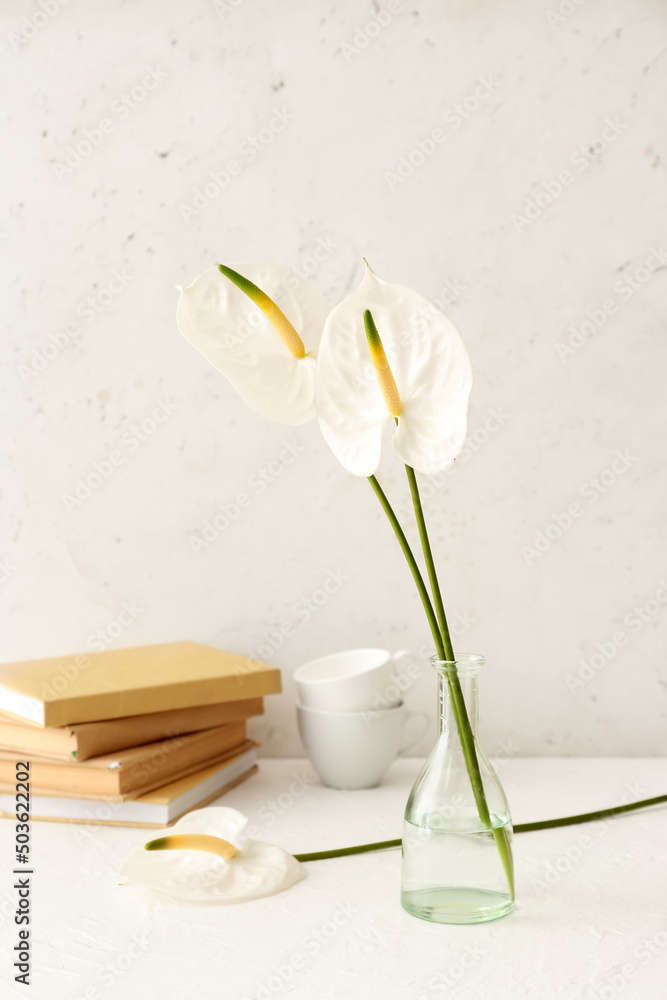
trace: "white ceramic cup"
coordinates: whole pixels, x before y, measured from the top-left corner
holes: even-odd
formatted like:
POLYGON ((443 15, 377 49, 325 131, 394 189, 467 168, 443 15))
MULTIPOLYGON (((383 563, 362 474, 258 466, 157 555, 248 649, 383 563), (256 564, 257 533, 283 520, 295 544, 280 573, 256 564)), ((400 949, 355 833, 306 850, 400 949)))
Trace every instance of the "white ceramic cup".
POLYGON ((396 757, 406 753, 421 740, 429 724, 429 718, 425 713, 409 713, 403 704, 385 710, 365 712, 335 712, 318 710, 297 704, 297 713, 300 735, 311 761, 323 782, 328 786, 339 789, 359 789, 377 786, 396 757), (412 718, 420 718, 422 722, 418 735, 405 742, 404 734, 407 724, 412 718))
POLYGON ((374 648, 366 648, 345 651, 316 659, 298 668, 294 674, 299 703, 304 707, 326 711, 362 711, 390 708, 401 703, 402 693, 393 682, 401 661, 407 658, 413 663, 414 657, 407 650, 392 654, 386 650, 374 648))

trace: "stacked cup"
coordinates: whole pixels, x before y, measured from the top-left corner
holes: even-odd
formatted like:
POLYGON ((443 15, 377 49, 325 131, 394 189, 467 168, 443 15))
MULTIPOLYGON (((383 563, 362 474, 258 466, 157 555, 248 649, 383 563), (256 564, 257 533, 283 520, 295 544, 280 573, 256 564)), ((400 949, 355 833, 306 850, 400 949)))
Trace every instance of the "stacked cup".
POLYGON ((396 680, 399 664, 407 659, 412 663, 414 658, 406 650, 392 655, 387 650, 367 648, 351 650, 319 658, 300 667, 294 675, 298 696, 297 713, 300 735, 311 761, 323 782, 330 787, 341 789, 357 789, 374 787, 380 783, 392 761, 412 749, 423 737, 429 721, 425 714, 408 712, 401 699, 401 689, 396 680), (422 719, 418 736, 404 743, 404 730, 412 718, 422 719))

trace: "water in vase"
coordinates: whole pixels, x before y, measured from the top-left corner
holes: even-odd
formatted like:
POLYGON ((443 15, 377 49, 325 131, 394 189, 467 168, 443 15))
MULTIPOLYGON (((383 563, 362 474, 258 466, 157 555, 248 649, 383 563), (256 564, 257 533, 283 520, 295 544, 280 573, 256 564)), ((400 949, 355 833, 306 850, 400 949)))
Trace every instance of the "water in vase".
POLYGON ((511 845, 512 829, 509 821, 493 816, 492 821, 496 834, 490 829, 466 830, 422 828, 406 821, 403 828, 403 877, 401 899, 403 907, 415 916, 435 922, 450 923, 473 923, 495 919, 510 912, 514 907, 506 876, 499 859, 496 837, 505 835, 511 845))

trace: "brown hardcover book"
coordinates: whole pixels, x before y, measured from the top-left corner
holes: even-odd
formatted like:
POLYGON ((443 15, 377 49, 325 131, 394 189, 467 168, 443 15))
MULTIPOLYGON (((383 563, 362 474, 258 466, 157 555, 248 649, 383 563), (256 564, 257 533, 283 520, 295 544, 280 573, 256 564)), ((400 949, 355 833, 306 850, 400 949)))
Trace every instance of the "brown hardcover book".
POLYGON ((177 642, 165 644, 74 655, 0 665, 0 712, 45 726, 57 727, 238 700, 261 697, 281 690, 280 671, 266 663, 191 642, 177 642))
POLYGON ((263 699, 255 698, 232 702, 181 709, 57 728, 44 728, 0 714, 0 751, 11 751, 19 754, 45 756, 69 760, 74 756, 80 761, 167 738, 213 728, 263 714, 263 699))
MULTIPOLYGON (((41 820, 89 825, 133 826, 152 828, 173 824, 181 816, 194 809, 206 806, 257 772, 255 744, 249 748, 219 764, 212 765, 131 800, 121 801, 106 801, 31 794, 31 820, 41 820)), ((0 817, 16 820, 15 790, 0 792, 0 817)))
MULTIPOLYGON (((245 722, 240 722, 214 729, 158 742, 81 762, 75 761, 56 761, 34 756, 24 761, 29 764, 31 794, 58 795, 85 798, 133 798, 176 779, 188 775, 205 766, 220 762, 255 744, 245 740, 245 722)), ((16 762, 24 762, 15 753, 0 752, 0 787, 5 788, 15 782, 16 762)))

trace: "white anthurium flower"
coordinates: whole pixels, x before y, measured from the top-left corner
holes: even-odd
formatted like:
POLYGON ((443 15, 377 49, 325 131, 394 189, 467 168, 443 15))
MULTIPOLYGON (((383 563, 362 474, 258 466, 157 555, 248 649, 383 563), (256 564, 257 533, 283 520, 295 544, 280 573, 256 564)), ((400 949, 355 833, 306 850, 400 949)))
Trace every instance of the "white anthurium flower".
POLYGON ((266 897, 285 890, 306 876, 306 868, 280 846, 242 838, 248 820, 239 811, 230 808, 212 807, 191 812, 180 819, 166 835, 136 848, 124 861, 120 872, 130 883, 143 885, 183 901, 228 904, 266 897))
POLYGON ((262 416, 282 424, 299 425, 315 415, 315 382, 316 354, 330 306, 316 287, 286 267, 268 263, 247 262, 228 266, 222 265, 206 270, 181 292, 177 310, 177 324, 183 336, 226 376, 249 407, 262 416))
POLYGON ((462 449, 467 430, 467 406, 473 380, 471 363, 461 337, 454 325, 436 305, 409 287, 382 282, 366 264, 366 275, 357 290, 331 311, 326 322, 318 356, 317 385, 317 408, 324 437, 343 466, 357 476, 374 476, 380 461, 382 435, 387 421, 395 420, 397 425, 392 438, 393 451, 406 464, 423 473, 432 474, 448 466, 462 449))

